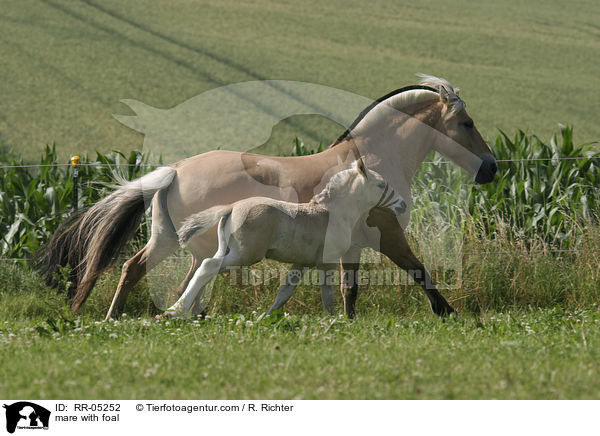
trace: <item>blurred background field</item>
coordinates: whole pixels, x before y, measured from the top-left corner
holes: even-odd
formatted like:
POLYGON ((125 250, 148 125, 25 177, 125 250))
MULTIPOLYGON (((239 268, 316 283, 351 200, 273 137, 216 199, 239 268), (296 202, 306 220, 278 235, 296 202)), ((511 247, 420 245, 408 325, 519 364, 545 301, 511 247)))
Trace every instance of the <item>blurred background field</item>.
MULTIPOLYGON (((340 88, 375 99, 395 89, 417 82, 416 71, 445 77, 461 89, 469 111, 485 137, 495 139, 498 127, 508 132, 521 127, 548 139, 559 122, 573 125, 581 141, 600 140, 600 101, 594 91, 600 84, 600 3, 591 1, 572 2, 566 12, 564 2, 553 0, 541 3, 512 1, 448 2, 432 0, 417 3, 372 1, 366 7, 363 1, 253 2, 209 1, 204 2, 147 0, 117 1, 4 0, 0 20, 0 96, 0 141, 19 150, 26 160, 35 159, 46 144, 56 142, 61 158, 86 152, 141 149, 142 135, 118 123, 111 114, 132 114, 119 100, 131 98, 159 108, 170 108, 209 89, 241 81, 275 79, 303 81, 340 88)), ((264 149, 271 152, 286 146, 294 136, 327 146, 343 128, 319 117, 300 116, 292 123, 281 123, 264 149)))

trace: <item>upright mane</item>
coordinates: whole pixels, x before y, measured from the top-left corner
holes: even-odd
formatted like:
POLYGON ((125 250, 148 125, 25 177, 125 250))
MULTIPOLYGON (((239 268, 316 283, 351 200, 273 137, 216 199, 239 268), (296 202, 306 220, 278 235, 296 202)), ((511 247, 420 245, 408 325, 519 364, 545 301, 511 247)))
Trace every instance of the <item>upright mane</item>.
POLYGON ((333 195, 339 187, 347 183, 348 179, 358 175, 357 166, 357 161, 354 161, 351 167, 347 169, 338 172, 332 176, 322 191, 314 196, 311 201, 313 203, 321 203, 328 199, 332 198, 333 195))
POLYGON ((442 78, 419 73, 417 76, 421 77, 420 84, 408 86, 395 90, 379 98, 364 109, 352 123, 333 143, 331 147, 335 146, 348 138, 360 122, 364 120, 366 116, 384 105, 399 110, 410 105, 438 98, 443 89, 450 97, 450 102, 455 108, 460 103, 464 104, 458 97, 459 88, 455 89, 449 82, 442 78))

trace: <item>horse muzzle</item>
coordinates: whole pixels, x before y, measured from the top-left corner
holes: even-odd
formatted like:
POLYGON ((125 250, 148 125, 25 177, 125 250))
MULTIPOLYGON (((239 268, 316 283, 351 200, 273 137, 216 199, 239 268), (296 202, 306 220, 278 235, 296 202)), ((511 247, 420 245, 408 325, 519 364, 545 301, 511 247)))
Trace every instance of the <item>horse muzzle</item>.
POLYGON ((495 158, 490 154, 485 154, 478 156, 482 161, 481 165, 479 169, 475 178, 476 183, 481 184, 489 183, 493 180, 498 168, 495 158))
POLYGON ((406 212, 407 206, 406 202, 404 200, 400 200, 400 201, 394 203, 393 208, 393 212, 398 216, 406 212))

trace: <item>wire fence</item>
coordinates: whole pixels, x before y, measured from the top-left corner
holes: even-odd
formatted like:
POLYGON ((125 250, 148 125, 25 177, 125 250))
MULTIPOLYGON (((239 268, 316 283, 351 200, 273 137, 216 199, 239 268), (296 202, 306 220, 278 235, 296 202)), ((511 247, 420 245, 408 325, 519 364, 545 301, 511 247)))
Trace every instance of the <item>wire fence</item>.
MULTIPOLYGON (((578 156, 574 157, 561 157, 541 158, 519 159, 496 159, 496 162, 502 163, 517 162, 533 162, 552 161, 552 162, 565 160, 600 159, 600 156, 578 156)), ((113 164, 93 163, 87 162, 89 163, 81 163, 77 166, 86 166, 106 168, 109 167, 144 167, 149 168, 160 165, 148 163, 131 164, 125 163, 113 164)), ((74 165, 70 163, 56 164, 32 164, 10 165, 0 165, 0 169, 24 168, 47 167, 70 167, 74 165)), ((446 160, 440 160, 436 161, 425 161, 421 164, 452 164, 453 162, 446 160)))

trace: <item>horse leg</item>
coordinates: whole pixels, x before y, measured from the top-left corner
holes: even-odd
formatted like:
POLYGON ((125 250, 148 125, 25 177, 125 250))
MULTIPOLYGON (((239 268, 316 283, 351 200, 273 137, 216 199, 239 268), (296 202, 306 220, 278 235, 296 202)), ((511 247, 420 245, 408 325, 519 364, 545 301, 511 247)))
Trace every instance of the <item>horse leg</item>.
MULTIPOLYGON (((177 298, 182 297, 181 296, 188 286, 192 278, 202 262, 194 255, 192 259, 192 264, 186 276, 179 286, 177 292, 177 298)), ((206 313, 199 298, 198 297, 192 307, 192 315, 200 315, 201 317, 205 317, 206 313)), ((206 258, 208 256, 204 256, 200 259, 206 258)))
POLYGON ((337 265, 328 263, 320 266, 319 268, 323 273, 323 283, 321 283, 321 297, 324 308, 330 315, 334 315, 334 292, 333 281, 329 280, 335 276, 330 273, 335 273, 337 269, 337 265))
POLYGON ((299 264, 293 264, 289 272, 283 285, 279 289, 275 299, 275 301, 269 310, 268 314, 269 316, 274 309, 279 309, 290 299, 303 276, 305 272, 303 265, 299 264))
POLYGON ((220 272, 224 261, 224 257, 215 255, 214 257, 204 259, 200 267, 194 274, 189 284, 186 289, 180 297, 177 302, 165 311, 165 315, 176 317, 180 316, 189 311, 194 303, 195 299, 202 297, 202 292, 207 284, 220 272))
MULTIPOLYGON (((228 251, 229 231, 227 227, 226 218, 221 218, 218 225, 218 248, 213 257, 205 258, 194 274, 183 294, 179 297, 178 301, 165 311, 165 315, 175 317, 180 316, 189 311, 196 300, 200 301, 206 286, 214 277, 222 271, 225 266, 236 264, 237 257, 234 249, 228 251)), ((199 257, 194 253, 195 258, 199 257)))
POLYGON ((166 204, 166 200, 167 190, 161 190, 154 197, 152 201, 152 220, 151 237, 147 244, 134 256, 124 263, 120 280, 111 305, 105 319, 108 320, 114 316, 119 316, 123 309, 128 295, 138 281, 149 271, 168 256, 177 250, 179 246, 177 234, 170 218, 166 204))
POLYGON ((344 303, 344 310, 349 319, 353 319, 355 316, 355 306, 358 290, 357 272, 360 264, 361 248, 357 247, 353 247, 341 258, 341 291, 344 303))
POLYGON ((134 256, 124 263, 120 280, 118 285, 110 307, 106 316, 105 321, 113 317, 118 317, 122 312, 126 302, 128 295, 135 285, 144 275, 178 248, 178 243, 176 239, 152 235, 147 245, 134 256))
POLYGON ((321 295, 322 301, 324 308, 330 315, 334 315, 334 290, 333 285, 328 283, 321 284, 321 295))
POLYGON ((429 273, 413 253, 405 236, 404 231, 398 222, 396 217, 388 212, 373 208, 366 223, 370 226, 376 226, 379 230, 381 234, 380 243, 380 247, 373 247, 390 258, 393 262, 406 271, 413 279, 417 283, 423 288, 429 300, 433 312, 439 316, 445 316, 456 311, 450 306, 446 300, 439 292, 433 283, 429 273))
POLYGON ((180 284, 176 292, 178 298, 181 296, 187 287, 194 274, 199 267, 201 263, 194 255, 192 258, 192 263, 189 270, 186 275, 184 279, 180 284))

